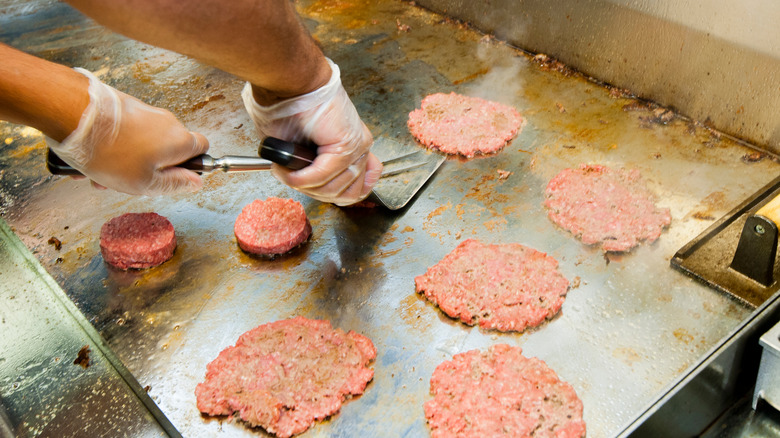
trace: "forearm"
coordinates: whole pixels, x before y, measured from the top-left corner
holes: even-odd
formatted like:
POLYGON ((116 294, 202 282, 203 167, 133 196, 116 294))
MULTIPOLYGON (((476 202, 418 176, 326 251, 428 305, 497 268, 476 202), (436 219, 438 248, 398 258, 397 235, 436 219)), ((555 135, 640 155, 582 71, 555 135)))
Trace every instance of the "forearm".
POLYGON ((0 43, 0 88, 0 119, 11 122, 34 127, 55 140, 62 141, 78 126, 81 116, 89 102, 88 87, 88 79, 73 69, 32 56, 0 43))
POLYGON ((289 0, 196 0, 185 2, 177 0, 132 0, 120 2, 107 2, 103 0, 67 0, 70 4, 108 28, 134 39, 189 56, 253 83, 256 98, 263 104, 306 93, 324 85, 330 77, 330 70, 320 50, 302 24, 289 0))

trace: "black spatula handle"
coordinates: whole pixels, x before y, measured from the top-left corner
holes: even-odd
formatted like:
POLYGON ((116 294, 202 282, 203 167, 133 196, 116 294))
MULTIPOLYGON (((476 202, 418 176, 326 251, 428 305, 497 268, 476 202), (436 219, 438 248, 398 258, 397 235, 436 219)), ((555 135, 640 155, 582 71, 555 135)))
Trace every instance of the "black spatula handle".
POLYGON ((78 176, 83 174, 72 167, 64 161, 57 155, 49 149, 47 149, 47 168, 51 174, 56 175, 65 175, 78 176))
POLYGON ((295 143, 272 137, 266 137, 263 141, 259 149, 259 155, 263 158, 271 161, 292 170, 299 170, 311 164, 317 156, 316 145, 295 143))

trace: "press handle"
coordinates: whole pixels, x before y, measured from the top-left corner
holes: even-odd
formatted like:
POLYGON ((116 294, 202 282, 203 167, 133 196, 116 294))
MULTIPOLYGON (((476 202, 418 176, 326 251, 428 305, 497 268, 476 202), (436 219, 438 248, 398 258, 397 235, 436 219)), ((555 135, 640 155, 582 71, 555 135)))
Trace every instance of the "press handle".
POLYGON ((762 216, 770 220, 780 227, 780 196, 777 196, 760 208, 755 214, 762 216))
POLYGON ((299 170, 311 164, 317 156, 316 145, 312 144, 304 144, 291 142, 272 137, 266 137, 263 141, 259 149, 259 155, 263 158, 271 161, 292 170, 299 170))

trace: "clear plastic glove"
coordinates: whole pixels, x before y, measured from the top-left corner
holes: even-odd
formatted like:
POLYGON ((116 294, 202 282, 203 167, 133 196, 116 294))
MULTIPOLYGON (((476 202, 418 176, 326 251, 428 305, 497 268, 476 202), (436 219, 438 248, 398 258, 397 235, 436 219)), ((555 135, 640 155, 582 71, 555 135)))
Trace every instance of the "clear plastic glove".
POLYGON ((373 141, 371 133, 363 123, 342 85, 338 66, 328 59, 332 72, 330 82, 315 91, 268 106, 261 106, 254 99, 251 84, 247 83, 242 93, 246 108, 254 122, 259 135, 263 138, 270 136, 298 143, 312 142, 318 146, 318 155, 312 164, 295 172, 275 164, 272 171, 275 177, 285 184, 315 199, 343 206, 353 204, 367 197, 381 175, 382 163, 369 151, 373 141))
POLYGON ((47 138, 48 146, 66 162, 93 181, 93 185, 100 186, 131 194, 159 195, 183 191, 197 191, 202 185, 201 177, 194 172, 174 166, 208 150, 208 140, 200 134, 188 131, 169 111, 148 105, 101 82, 88 71, 77 68, 76 70, 89 78, 89 90, 90 102, 81 117, 78 127, 61 143, 47 138))

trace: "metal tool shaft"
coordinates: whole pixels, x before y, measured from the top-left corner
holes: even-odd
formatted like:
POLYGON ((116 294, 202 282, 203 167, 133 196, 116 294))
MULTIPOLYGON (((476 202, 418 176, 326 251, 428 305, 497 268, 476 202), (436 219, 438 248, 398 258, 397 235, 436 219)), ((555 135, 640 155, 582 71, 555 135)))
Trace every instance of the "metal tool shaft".
POLYGON ((219 158, 215 158, 208 155, 202 155, 180 165, 182 167, 203 172, 210 172, 216 170, 221 170, 225 172, 257 171, 270 169, 272 165, 271 161, 255 157, 227 155, 219 158))

